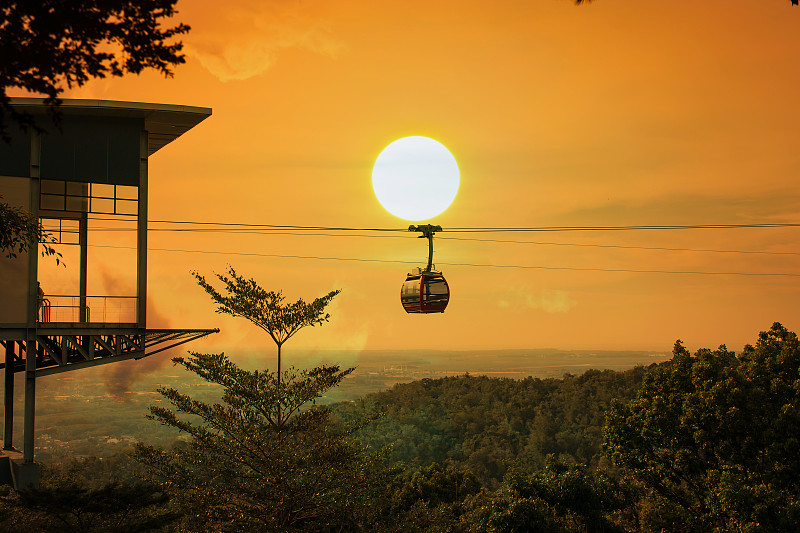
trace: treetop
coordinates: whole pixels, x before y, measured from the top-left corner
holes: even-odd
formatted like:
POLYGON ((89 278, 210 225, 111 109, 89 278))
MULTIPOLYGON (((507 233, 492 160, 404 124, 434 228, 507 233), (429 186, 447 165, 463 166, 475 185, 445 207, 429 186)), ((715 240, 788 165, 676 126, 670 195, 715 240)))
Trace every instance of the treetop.
POLYGON ((195 271, 191 273, 200 285, 218 305, 216 312, 233 316, 243 317, 270 334, 276 344, 281 345, 303 327, 319 325, 329 320, 330 314, 324 312, 325 308, 341 290, 334 290, 325 295, 308 303, 301 298, 292 303, 284 304, 285 297, 281 291, 266 291, 254 279, 241 276, 229 264, 226 274, 214 274, 223 284, 222 291, 218 290, 208 282, 204 276, 195 271))

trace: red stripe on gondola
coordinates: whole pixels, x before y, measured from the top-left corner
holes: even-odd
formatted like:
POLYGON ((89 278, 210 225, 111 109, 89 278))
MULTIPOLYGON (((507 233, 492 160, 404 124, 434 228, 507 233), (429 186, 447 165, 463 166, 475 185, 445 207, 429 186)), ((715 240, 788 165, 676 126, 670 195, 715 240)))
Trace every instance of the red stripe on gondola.
POLYGON ((420 296, 419 301, 419 306, 420 312, 424 312, 424 300, 425 276, 423 273, 420 277, 420 283, 419 292, 420 296))

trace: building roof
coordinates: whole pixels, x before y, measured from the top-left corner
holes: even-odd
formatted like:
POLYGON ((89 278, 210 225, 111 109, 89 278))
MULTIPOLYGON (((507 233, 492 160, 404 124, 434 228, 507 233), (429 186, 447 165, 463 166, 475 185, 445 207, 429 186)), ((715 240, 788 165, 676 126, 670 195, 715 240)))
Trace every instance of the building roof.
MULTIPOLYGON (((61 99, 60 112, 65 115, 144 118, 145 128, 148 132, 148 155, 151 155, 199 123, 212 114, 212 108, 167 104, 88 99, 61 99)), ((10 104, 21 111, 33 114, 42 114, 48 111, 42 98, 11 97, 10 104)))

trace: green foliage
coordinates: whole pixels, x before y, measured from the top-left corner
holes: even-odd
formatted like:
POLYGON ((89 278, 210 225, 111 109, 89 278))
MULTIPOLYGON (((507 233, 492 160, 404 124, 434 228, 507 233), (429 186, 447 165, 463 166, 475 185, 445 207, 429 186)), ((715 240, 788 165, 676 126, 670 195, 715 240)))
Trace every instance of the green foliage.
POLYGON ((0 136, 7 140, 7 116, 23 126, 34 126, 33 116, 10 107, 7 89, 17 87, 33 93, 47 95, 45 102, 56 117, 60 101, 58 97, 64 89, 83 85, 92 79, 123 75, 127 73, 137 74, 150 67, 168 76, 172 75, 171 67, 184 62, 181 42, 169 43, 170 39, 189 31, 189 27, 182 24, 166 28, 161 25, 175 15, 176 0, 83 0, 79 2, 67 2, 59 0, 40 0, 35 2, 12 0, 4 2, 0 8, 3 18, 0 28, 0 106, 0 136))
POLYGON ((433 507, 443 504, 450 504, 463 501, 465 497, 479 492, 481 486, 476 477, 470 472, 459 468, 453 462, 441 466, 438 462, 413 472, 408 471, 397 477, 393 482, 393 491, 394 509, 407 509, 417 502, 422 501, 433 507))
POLYGON ((92 483, 85 478, 85 465, 74 463, 64 468, 45 470, 40 489, 16 492, 6 487, 0 499, 1 531, 94 532, 113 532, 128 533, 158 530, 175 521, 178 515, 168 509, 167 504, 169 498, 159 487, 151 484, 110 482, 92 483))
POLYGON ((526 473, 519 469, 510 470, 501 489, 492 494, 484 493, 478 498, 472 511, 460 518, 469 531, 504 532, 529 531, 622 532, 625 528, 611 519, 631 507, 632 498, 619 482, 602 470, 593 470, 585 466, 555 461, 550 459, 543 469, 526 473))
POLYGON ((61 263, 62 255, 49 244, 56 241, 43 230, 37 219, 30 213, 19 207, 13 206, 0 201, 0 252, 8 258, 16 258, 18 253, 23 253, 34 247, 40 242, 44 243, 42 256, 54 256, 57 265, 61 263))
POLYGON ((138 443, 134 457, 145 466, 151 479, 162 482, 167 490, 175 494, 177 504, 183 515, 181 527, 187 530, 242 531, 336 531, 357 528, 367 515, 364 504, 386 474, 377 454, 368 454, 350 436, 376 417, 368 414, 342 425, 328 408, 313 405, 324 392, 337 385, 355 369, 340 370, 339 366, 324 366, 305 371, 280 370, 280 346, 302 328, 321 324, 330 318, 323 310, 339 291, 333 291, 309 304, 302 300, 283 306, 283 294, 264 290, 252 279, 245 279, 229 267, 227 275, 216 275, 225 285, 223 295, 195 271, 196 280, 218 305, 217 312, 244 317, 267 332, 278 346, 278 372, 241 370, 223 354, 191 354, 190 358, 175 357, 173 361, 222 389, 221 402, 207 403, 168 386, 157 389, 172 405, 172 409, 153 405, 149 417, 188 435, 188 441, 169 450, 138 443))
POLYGON ((391 390, 369 395, 361 400, 337 405, 336 409, 344 418, 378 410, 387 414, 358 433, 360 438, 375 449, 390 446, 388 458, 393 461, 406 463, 414 468, 453 461, 471 472, 487 487, 497 488, 510 465, 518 463, 530 469, 544 467, 547 455, 554 454, 561 459, 596 465, 601 461, 602 428, 605 418, 605 410, 613 398, 629 399, 634 397, 646 369, 636 368, 625 372, 591 370, 578 377, 568 376, 563 379, 546 379, 528 378, 519 380, 466 376, 430 379, 394 386, 391 390))
POLYGON ((174 409, 152 406, 150 417, 189 435, 189 442, 169 450, 137 444, 135 458, 146 466, 154 481, 163 481, 166 490, 176 495, 176 500, 184 515, 182 526, 188 530, 241 531, 248 529, 275 531, 315 531, 352 527, 362 519, 364 504, 384 472, 376 455, 368 455, 349 437, 373 418, 365 417, 346 425, 337 422, 328 408, 308 405, 352 372, 335 366, 325 366, 307 371, 287 371, 280 381, 274 372, 241 370, 223 355, 192 354, 191 358, 174 358, 175 362, 223 388, 221 402, 213 404, 197 400, 172 388, 162 388, 158 391, 170 401, 174 409))
POLYGON ((677 341, 673 359, 647 375, 636 399, 629 403, 615 402, 609 411, 605 433, 605 447, 615 463, 628 469, 651 493, 643 508, 643 525, 646 530, 670 529, 676 521, 682 521, 684 531, 788 531, 800 528, 800 386, 800 343, 795 335, 776 322, 768 332, 762 332, 755 347, 747 346, 738 357, 723 346, 716 350, 700 349, 693 356, 677 341))
MULTIPOLYGON (((178 531, 373 531, 377 533, 424 531, 445 533, 538 531, 617 532, 794 531, 800 529, 800 340, 777 323, 738 355, 724 348, 698 350, 693 356, 678 341, 671 362, 622 372, 592 371, 559 379, 519 381, 466 376, 415 382, 331 408, 314 407, 314 401, 352 372, 332 366, 300 372, 291 370, 280 380, 275 373, 241 370, 223 355, 194 354, 174 361, 222 389, 219 403, 202 402, 166 386, 158 391, 172 403, 172 408, 152 407, 150 417, 187 434, 188 440, 168 450, 139 444, 135 455, 170 499, 170 511, 181 514, 178 531), (408 470, 388 469, 379 453, 366 453, 364 443, 375 449, 392 446, 388 460, 410 464, 408 470), (601 456, 598 447, 601 434, 608 457, 601 456), (602 432, 599 425, 605 415, 608 425, 602 432), (381 419, 370 413, 385 411, 381 419)), ((0 515, 15 530, 36 530, 49 517, 38 510, 23 518, 6 504, 0 515)), ((144 515, 171 517, 161 503, 144 515)))
POLYGON ((277 346, 277 377, 279 382, 282 378, 281 365, 281 351, 283 344, 304 327, 319 325, 329 320, 330 316, 324 310, 333 298, 342 291, 334 290, 310 303, 300 299, 290 304, 282 304, 285 299, 281 291, 266 291, 254 279, 241 276, 229 265, 227 274, 214 274, 224 285, 224 294, 218 291, 200 273, 192 272, 198 283, 209 295, 218 306, 216 312, 233 316, 243 317, 269 334, 277 346))
POLYGON ((41 229, 39 224, 35 217, 23 209, 0 202, 0 253, 4 253, 9 258, 14 258, 19 253, 24 253, 31 246, 39 241, 41 229))
POLYGON ((303 327, 318 325, 328 321, 331 316, 323 311, 335 296, 339 294, 340 290, 333 291, 309 304, 300 299, 293 303, 284 305, 282 292, 266 291, 252 278, 248 279, 237 274, 232 266, 228 266, 228 275, 214 274, 224 285, 224 295, 206 281, 205 277, 196 272, 192 272, 198 283, 211 297, 218 307, 216 312, 245 318, 269 334, 273 340, 279 347, 303 327))
POLYGON ((406 470, 397 475, 387 486, 383 499, 376 502, 376 507, 382 508, 373 519, 372 530, 386 532, 424 531, 439 532, 460 531, 459 520, 465 509, 464 504, 466 500, 481 491, 481 485, 473 474, 452 463, 444 465, 435 463, 415 471, 406 470))
POLYGON ((511 533, 520 532, 553 533, 560 533, 570 530, 565 530, 544 502, 539 499, 522 497, 508 486, 504 486, 494 493, 482 493, 475 503, 476 507, 464 520, 465 526, 464 530, 470 533, 511 533))

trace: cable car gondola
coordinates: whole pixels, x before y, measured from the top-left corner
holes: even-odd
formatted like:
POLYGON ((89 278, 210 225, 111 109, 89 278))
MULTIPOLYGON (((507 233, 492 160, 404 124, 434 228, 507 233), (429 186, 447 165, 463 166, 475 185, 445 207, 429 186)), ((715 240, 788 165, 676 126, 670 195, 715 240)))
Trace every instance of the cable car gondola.
POLYGON ((418 268, 408 274, 401 290, 401 302, 406 313, 442 313, 448 305, 450 293, 449 286, 441 272, 432 269, 432 257, 433 251, 432 238, 435 231, 441 231, 441 227, 428 225, 418 226, 409 226, 409 231, 418 231, 424 234, 419 238, 427 238, 429 243, 429 250, 428 263, 425 269, 418 268))
POLYGON ((401 289, 401 302, 407 313, 429 313, 444 312, 449 300, 449 287, 441 272, 431 271, 423 271, 417 268, 415 272, 409 273, 401 289))

